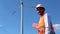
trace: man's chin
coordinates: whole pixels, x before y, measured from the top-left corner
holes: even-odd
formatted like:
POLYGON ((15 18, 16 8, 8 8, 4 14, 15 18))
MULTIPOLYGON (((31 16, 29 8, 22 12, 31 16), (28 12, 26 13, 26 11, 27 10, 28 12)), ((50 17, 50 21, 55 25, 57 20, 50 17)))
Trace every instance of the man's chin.
POLYGON ((43 14, 38 14, 41 15, 43 14))
POLYGON ((39 15, 42 15, 40 12, 39 15))
POLYGON ((38 14, 42 16, 44 14, 38 14))

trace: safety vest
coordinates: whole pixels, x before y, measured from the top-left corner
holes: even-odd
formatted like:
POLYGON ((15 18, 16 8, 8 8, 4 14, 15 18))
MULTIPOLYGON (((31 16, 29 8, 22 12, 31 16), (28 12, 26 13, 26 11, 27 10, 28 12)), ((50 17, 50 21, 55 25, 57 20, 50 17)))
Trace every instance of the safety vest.
POLYGON ((45 32, 45 26, 44 19, 44 15, 40 17, 40 20, 38 26, 39 24, 38 33, 39 34, 44 34, 45 32))
POLYGON ((51 20, 47 13, 42 16, 41 17, 39 21, 39 25, 38 23, 39 27, 38 30, 38 34, 49 34, 51 30, 53 33, 54 31, 54 29, 51 29, 52 24, 51 21, 51 20))

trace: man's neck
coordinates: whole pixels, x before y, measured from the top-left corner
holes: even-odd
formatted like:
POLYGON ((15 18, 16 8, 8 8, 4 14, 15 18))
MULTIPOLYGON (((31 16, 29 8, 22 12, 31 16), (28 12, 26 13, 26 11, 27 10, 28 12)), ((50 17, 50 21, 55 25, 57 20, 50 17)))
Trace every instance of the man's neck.
POLYGON ((43 16, 45 14, 43 13, 41 16, 43 16))

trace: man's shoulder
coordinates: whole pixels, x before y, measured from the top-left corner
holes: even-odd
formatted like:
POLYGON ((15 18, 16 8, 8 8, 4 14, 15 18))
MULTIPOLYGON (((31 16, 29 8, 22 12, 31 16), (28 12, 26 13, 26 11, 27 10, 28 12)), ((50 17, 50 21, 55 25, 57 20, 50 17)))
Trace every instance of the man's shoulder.
POLYGON ((44 15, 44 19, 45 18, 51 19, 50 15, 47 13, 45 13, 44 15))
POLYGON ((48 16, 48 13, 45 13, 44 16, 48 16))
POLYGON ((49 17, 51 16, 47 13, 46 13, 43 15, 49 17))
POLYGON ((43 14, 46 15, 48 15, 48 13, 43 14))

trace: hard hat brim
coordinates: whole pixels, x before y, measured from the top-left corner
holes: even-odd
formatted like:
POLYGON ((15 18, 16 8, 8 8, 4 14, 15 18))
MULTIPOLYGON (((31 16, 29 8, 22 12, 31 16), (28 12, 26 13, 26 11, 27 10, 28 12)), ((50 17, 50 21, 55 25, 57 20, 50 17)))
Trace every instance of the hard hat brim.
POLYGON ((35 9, 38 10, 38 8, 40 9, 44 9, 45 11, 45 8, 43 7, 38 7, 35 9))

